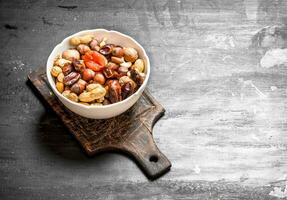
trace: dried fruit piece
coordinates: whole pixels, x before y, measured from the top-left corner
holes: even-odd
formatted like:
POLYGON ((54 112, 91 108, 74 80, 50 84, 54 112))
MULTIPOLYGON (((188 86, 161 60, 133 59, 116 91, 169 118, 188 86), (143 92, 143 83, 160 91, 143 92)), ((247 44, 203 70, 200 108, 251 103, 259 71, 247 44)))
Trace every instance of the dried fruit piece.
POLYGON ((73 68, 71 63, 67 63, 67 65, 66 63, 62 69, 62 71, 65 76, 72 72, 73 68))
POLYGON ((125 99, 133 94, 135 90, 131 84, 132 83, 127 82, 129 83, 125 83, 122 87, 122 98, 125 99))
POLYGON ((122 94, 121 89, 121 87, 118 80, 109 80, 107 84, 108 86, 108 91, 109 101, 110 99, 111 103, 115 103, 121 101, 122 99, 121 92, 122 94))
POLYGON ((117 78, 119 74, 114 70, 113 70, 109 68, 104 68, 103 73, 104 74, 106 78, 117 78))
POLYGON ((99 71, 103 69, 103 68, 108 62, 106 58, 101 54, 95 51, 89 51, 83 56, 82 57, 85 62, 86 67, 87 67, 95 71, 99 71))
POLYGON ((93 61, 86 61, 85 63, 87 67, 96 72, 100 71, 105 67, 103 66, 102 66, 93 61))
POLYGON ((71 72, 71 73, 64 77, 64 84, 69 86, 72 85, 77 82, 80 78, 80 74, 76 72, 71 72))
POLYGON ((139 73, 137 70, 133 69, 130 71, 130 76, 133 81, 139 86, 142 85, 143 81, 144 83, 144 79, 145 77, 141 74, 143 73, 139 73))

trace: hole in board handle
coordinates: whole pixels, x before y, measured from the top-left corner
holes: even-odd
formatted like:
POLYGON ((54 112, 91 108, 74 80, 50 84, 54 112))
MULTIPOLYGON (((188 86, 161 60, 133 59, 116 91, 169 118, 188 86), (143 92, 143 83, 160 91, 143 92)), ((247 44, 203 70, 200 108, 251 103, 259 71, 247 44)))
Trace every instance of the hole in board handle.
POLYGON ((158 160, 158 156, 154 155, 152 155, 151 157, 150 155, 149 161, 151 162, 155 162, 155 164, 158 160))

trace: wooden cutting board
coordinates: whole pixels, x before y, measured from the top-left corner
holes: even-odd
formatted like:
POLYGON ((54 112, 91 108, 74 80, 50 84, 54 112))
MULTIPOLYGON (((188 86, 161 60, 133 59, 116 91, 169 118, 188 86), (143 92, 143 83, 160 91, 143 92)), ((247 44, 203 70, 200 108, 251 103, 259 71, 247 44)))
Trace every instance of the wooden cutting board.
POLYGON ((148 178, 154 179, 169 171, 171 164, 164 154, 161 153, 153 140, 152 131, 153 126, 157 121, 165 112, 164 108, 159 104, 146 89, 139 101, 134 106, 124 113, 111 119, 99 120, 90 119, 79 116, 68 109, 59 101, 50 88, 47 81, 45 72, 43 68, 39 68, 39 70, 35 71, 28 75, 29 79, 43 97, 48 104, 57 114, 65 125, 80 143, 87 154, 91 156, 97 153, 107 151, 117 151, 125 153, 132 156, 136 161, 148 178))

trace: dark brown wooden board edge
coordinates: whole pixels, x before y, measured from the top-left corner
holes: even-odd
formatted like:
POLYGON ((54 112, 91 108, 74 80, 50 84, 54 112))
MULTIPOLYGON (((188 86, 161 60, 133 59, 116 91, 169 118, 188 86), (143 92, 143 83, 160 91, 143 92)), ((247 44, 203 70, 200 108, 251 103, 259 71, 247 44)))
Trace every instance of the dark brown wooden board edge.
MULTIPOLYGON (((37 90, 44 99, 49 105, 61 120, 71 133, 75 136, 77 140, 83 148, 87 155, 91 157, 104 152, 115 152, 124 154, 134 160, 139 167, 150 180, 154 180, 158 178, 170 170, 171 166, 171 162, 167 159, 165 155, 161 153, 161 152, 156 145, 151 134, 150 136, 153 142, 153 145, 157 150, 165 162, 165 167, 161 170, 156 172, 152 172, 145 167, 140 159, 138 158, 132 153, 123 147, 113 146, 109 146, 100 150, 96 151, 92 151, 88 146, 85 147, 83 143, 78 141, 83 141, 83 138, 79 138, 78 134, 75 134, 73 129, 67 123, 63 116, 56 107, 52 106, 53 104, 49 99, 47 95, 46 96, 42 94, 41 88, 37 87, 37 81, 44 81, 46 86, 50 87, 47 82, 41 78, 45 72, 42 68, 32 72, 28 75, 28 79, 32 82, 32 84, 37 90)), ((155 124, 164 114, 165 110, 161 104, 156 101, 154 97, 150 94, 149 90, 146 88, 142 95, 153 104, 156 108, 156 112, 152 113, 154 115, 150 118, 154 119, 149 123, 144 122, 146 121, 142 121, 142 123, 149 131, 152 135, 152 129, 155 124)), ((60 106, 61 103, 56 96, 52 97, 60 104, 54 106, 60 106)), ((49 87, 49 92, 53 91, 49 87)), ((54 95, 53 93, 49 95, 54 95)))
MULTIPOLYGON (((62 109, 58 109, 56 108, 61 107, 61 103, 62 104, 54 94, 49 94, 43 95, 43 91, 45 90, 41 90, 41 84, 38 82, 44 81, 40 76, 44 73, 43 69, 40 68, 28 74, 28 78, 31 82, 33 86, 41 96, 47 103, 48 105, 60 119, 65 126, 71 134, 75 137, 77 141, 83 148, 85 152, 88 156, 93 156, 95 153, 91 151, 90 150, 90 149, 86 147, 84 143, 79 141, 85 140, 85 138, 80 138, 78 134, 75 134, 74 130, 69 125, 65 119, 65 115, 60 113, 62 109), (54 97, 50 97, 49 95, 54 95, 54 97), (54 100, 56 102, 51 102, 54 100)), ((49 87, 46 82, 45 83, 45 87, 49 87)), ((53 91, 49 88, 49 92, 53 91)), ((87 144, 88 142, 89 141, 85 142, 87 144)), ((67 108, 65 107, 65 109, 69 109, 67 108)))

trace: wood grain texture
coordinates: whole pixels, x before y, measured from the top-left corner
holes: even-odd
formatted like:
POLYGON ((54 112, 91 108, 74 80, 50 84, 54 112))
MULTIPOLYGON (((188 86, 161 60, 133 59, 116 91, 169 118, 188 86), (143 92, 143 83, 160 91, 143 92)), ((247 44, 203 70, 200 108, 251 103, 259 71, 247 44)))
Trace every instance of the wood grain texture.
POLYGON ((41 67, 28 75, 28 78, 52 109, 59 117, 64 124, 75 137, 90 157, 100 152, 113 151, 119 151, 124 152, 132 156, 138 163, 148 177, 148 178, 153 179, 157 178, 170 170, 171 164, 169 160, 160 152, 155 143, 152 136, 152 128, 159 118, 162 117, 165 111, 163 107, 155 100, 147 90, 145 90, 141 98, 134 106, 124 113, 114 118, 103 120, 95 120, 82 117, 72 112, 61 103, 53 93, 49 86, 44 67, 41 67))
POLYGON ((263 27, 286 23, 287 1, 251 0, 171 0, 117 1, 113 0, 101 1, 34 1, 0 1, 1 32, 0 77, 0 199, 7 199, 106 199, 280 199, 271 195, 273 190, 280 188, 283 194, 286 185, 287 163, 287 122, 287 66, 279 66, 271 68, 262 68, 259 63, 266 50, 252 45, 252 39, 263 27), (138 170, 136 165, 123 156, 111 153, 104 153, 93 158, 87 157, 53 112, 42 105, 31 89, 26 85, 27 75, 39 65, 45 65, 45 60, 55 45, 68 35, 86 29, 99 27, 117 30, 134 37, 146 49, 151 61, 151 76, 147 87, 166 110, 165 116, 158 121, 153 130, 154 137, 158 147, 174 163, 171 171, 159 180, 150 183, 138 170))

